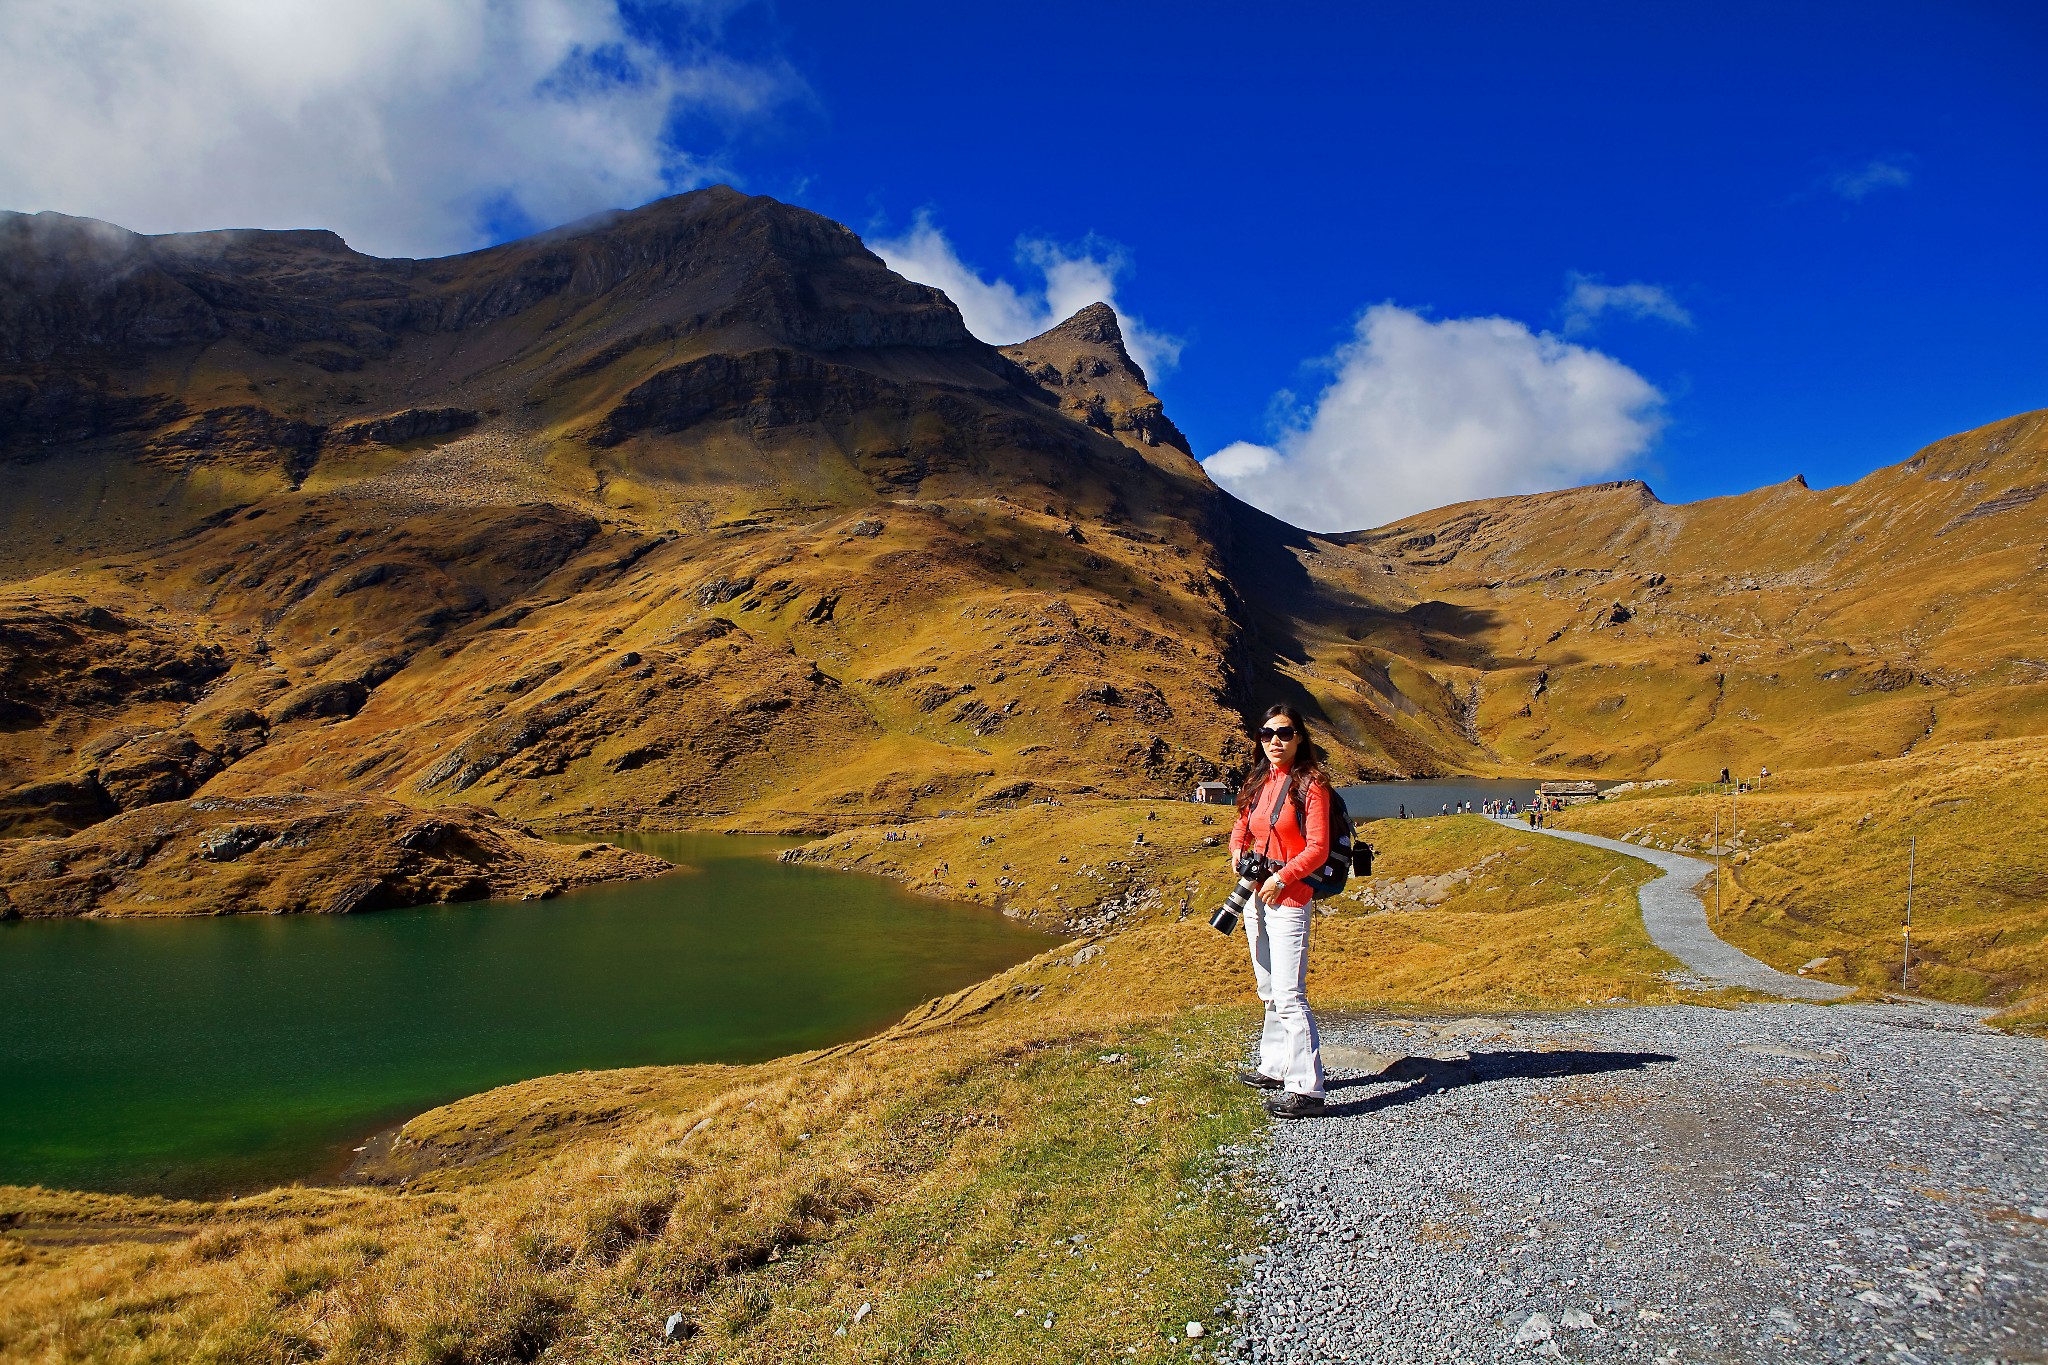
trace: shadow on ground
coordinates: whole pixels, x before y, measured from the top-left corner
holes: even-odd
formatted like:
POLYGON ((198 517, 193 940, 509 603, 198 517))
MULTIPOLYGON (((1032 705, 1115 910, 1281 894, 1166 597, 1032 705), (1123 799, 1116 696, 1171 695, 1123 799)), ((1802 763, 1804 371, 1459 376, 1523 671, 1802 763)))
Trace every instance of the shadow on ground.
POLYGON ((1406 1056, 1376 1075, 1328 1080, 1325 1087, 1332 1097, 1324 1112, 1332 1117, 1372 1113, 1462 1086, 1517 1079, 1538 1080, 1636 1070, 1677 1061, 1676 1056, 1652 1052, 1568 1050, 1548 1051, 1506 1050, 1472 1054, 1468 1061, 1406 1056), (1400 1089, 1340 1101, 1333 1098, 1336 1090, 1403 1082, 1400 1089))

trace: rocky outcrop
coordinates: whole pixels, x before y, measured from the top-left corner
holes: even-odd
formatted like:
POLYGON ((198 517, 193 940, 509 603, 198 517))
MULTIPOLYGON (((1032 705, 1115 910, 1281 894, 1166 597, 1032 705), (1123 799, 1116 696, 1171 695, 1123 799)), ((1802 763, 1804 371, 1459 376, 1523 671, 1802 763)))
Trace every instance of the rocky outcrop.
POLYGON ((1117 315, 1109 305, 1095 302, 1038 337, 1000 349, 1057 401, 1063 413, 1129 444, 1152 447, 1164 445, 1191 455, 1187 439, 1165 414, 1162 402, 1150 391, 1145 373, 1127 353, 1117 315))
POLYGON ((53 711, 145 702, 189 702, 229 668, 229 658, 219 646, 146 617, 128 615, 77 597, 30 597, 14 594, 0 601, 0 729, 21 729, 38 724, 53 711))
POLYGON ((479 420, 478 412, 462 407, 435 407, 431 408, 411 408, 382 417, 348 423, 334 428, 327 437, 329 443, 339 447, 372 444, 397 445, 460 431, 475 425, 479 420))
POLYGON ((580 884, 657 875, 672 870, 667 862, 604 844, 564 845, 540 839, 521 827, 472 807, 422 810, 391 800, 297 795, 167 802, 120 815, 65 838, 0 841, 0 918, 268 913, 345 913, 478 898, 545 898, 580 884))
POLYGON ((321 426, 280 415, 262 406, 242 405, 206 410, 190 420, 157 434, 145 447, 145 459, 174 467, 203 462, 276 467, 294 488, 302 481, 317 459, 325 432, 321 426))

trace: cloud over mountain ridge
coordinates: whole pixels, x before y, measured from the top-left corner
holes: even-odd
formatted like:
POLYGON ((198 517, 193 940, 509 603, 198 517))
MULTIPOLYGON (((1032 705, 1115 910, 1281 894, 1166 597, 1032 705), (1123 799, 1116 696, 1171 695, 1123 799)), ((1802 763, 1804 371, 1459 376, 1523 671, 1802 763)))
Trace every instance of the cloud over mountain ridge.
POLYGON ((489 245, 506 225, 527 230, 706 183, 721 173, 716 160, 675 142, 675 122, 684 115, 742 120, 783 102, 802 82, 778 60, 743 60, 721 50, 709 18, 688 5, 662 5, 685 37, 660 43, 643 36, 621 0, 457 0, 433 5, 367 4, 341 8, 298 2, 224 6, 199 0, 82 0, 75 4, 11 8, 0 47, 0 123, 19 131, 0 152, 0 206, 95 216, 149 233, 233 226, 330 228, 370 255, 427 257, 489 245))
POLYGON ((1385 302, 1364 312, 1352 339, 1328 360, 1336 375, 1305 412, 1296 407, 1272 445, 1238 441, 1207 457, 1203 467, 1219 484, 1264 510, 1309 530, 1332 531, 1382 524, 1416 512, 1473 498, 1542 491, 1607 477, 1649 448, 1661 427, 1663 396, 1648 380, 1610 356, 1502 317, 1431 320, 1415 311, 1385 302))

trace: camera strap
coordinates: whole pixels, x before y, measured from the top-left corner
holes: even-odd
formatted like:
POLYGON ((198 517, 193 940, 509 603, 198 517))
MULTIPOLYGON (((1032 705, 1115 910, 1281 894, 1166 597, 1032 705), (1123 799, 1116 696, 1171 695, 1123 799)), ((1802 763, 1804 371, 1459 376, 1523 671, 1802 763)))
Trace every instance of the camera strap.
POLYGON ((1272 862, 1269 850, 1278 819, 1292 791, 1292 778, 1290 773, 1288 780, 1283 783, 1281 792, 1268 815, 1268 830, 1261 847, 1261 854, 1272 862))

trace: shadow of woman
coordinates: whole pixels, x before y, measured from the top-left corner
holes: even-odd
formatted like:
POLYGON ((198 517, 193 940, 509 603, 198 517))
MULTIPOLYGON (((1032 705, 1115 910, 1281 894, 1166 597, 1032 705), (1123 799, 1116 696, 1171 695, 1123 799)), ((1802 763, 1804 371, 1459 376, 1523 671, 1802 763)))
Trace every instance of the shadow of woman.
POLYGON ((1400 1082, 1401 1088, 1359 1098, 1328 1102, 1324 1114, 1334 1117, 1372 1113, 1464 1086, 1516 1079, 1542 1080, 1595 1074, 1643 1070, 1648 1067, 1675 1062, 1677 1057, 1660 1053, 1568 1049, 1552 1051, 1506 1050, 1475 1053, 1469 1059, 1453 1060, 1406 1056, 1376 1075, 1328 1080, 1327 1091, 1400 1082))

